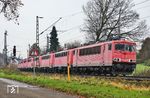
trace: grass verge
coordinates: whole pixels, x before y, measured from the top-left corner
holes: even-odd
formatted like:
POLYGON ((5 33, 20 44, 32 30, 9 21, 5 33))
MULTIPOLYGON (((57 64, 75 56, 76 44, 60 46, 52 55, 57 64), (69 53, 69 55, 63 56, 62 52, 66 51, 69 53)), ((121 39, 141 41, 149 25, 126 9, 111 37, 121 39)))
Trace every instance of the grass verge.
POLYGON ((150 90, 133 90, 112 85, 109 81, 102 79, 98 79, 94 77, 90 78, 83 78, 75 77, 71 77, 71 81, 69 82, 67 81, 66 76, 52 75, 39 75, 35 77, 34 78, 31 74, 27 74, 21 73, 17 71, 11 71, 7 69, 0 69, 0 77, 3 78, 7 78, 23 82, 31 84, 36 85, 43 87, 54 89, 61 91, 70 93, 71 94, 79 95, 83 96, 87 98, 149 98, 150 96, 150 90))
POLYGON ((143 64, 137 64, 136 68, 133 73, 134 76, 146 76, 150 77, 150 66, 146 66, 143 64))

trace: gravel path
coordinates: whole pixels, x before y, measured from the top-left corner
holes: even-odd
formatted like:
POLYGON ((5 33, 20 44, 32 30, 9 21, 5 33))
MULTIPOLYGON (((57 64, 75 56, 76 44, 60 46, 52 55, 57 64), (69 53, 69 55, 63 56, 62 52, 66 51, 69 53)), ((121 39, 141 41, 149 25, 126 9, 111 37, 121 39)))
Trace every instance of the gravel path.
POLYGON ((7 79, 0 78, 0 98, 78 98, 80 97, 65 94, 65 93, 60 92, 53 90, 42 88, 38 88, 40 87, 30 85, 23 83, 7 79), (8 85, 12 86, 10 85, 18 86, 18 94, 17 92, 17 88, 15 87, 14 86, 15 91, 14 89, 15 92, 13 92, 13 88, 12 87, 8 87, 8 85), (12 94, 11 92, 12 90, 12 94))

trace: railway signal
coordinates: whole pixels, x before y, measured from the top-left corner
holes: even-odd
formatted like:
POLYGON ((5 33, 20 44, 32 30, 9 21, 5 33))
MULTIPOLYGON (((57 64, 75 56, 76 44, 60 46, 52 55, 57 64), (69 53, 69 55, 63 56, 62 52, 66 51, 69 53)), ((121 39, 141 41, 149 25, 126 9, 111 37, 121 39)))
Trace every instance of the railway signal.
POLYGON ((4 47, 3 51, 4 57, 4 64, 7 65, 8 64, 7 55, 7 51, 8 53, 7 48, 7 31, 5 31, 4 36, 4 47))
POLYGON ((16 46, 14 46, 13 49, 13 57, 16 57, 16 46))

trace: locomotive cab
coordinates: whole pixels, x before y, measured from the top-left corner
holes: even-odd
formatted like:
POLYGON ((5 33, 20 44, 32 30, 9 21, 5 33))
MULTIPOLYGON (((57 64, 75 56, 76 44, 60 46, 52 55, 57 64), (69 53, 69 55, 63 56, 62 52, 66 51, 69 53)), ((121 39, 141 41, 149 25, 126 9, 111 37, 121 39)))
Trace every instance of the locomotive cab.
POLYGON ((128 41, 124 40, 120 41, 114 41, 114 45, 113 54, 112 60, 114 69, 118 71, 117 72, 121 71, 122 72, 133 72, 134 68, 135 70, 136 64, 136 44, 133 42, 128 41))

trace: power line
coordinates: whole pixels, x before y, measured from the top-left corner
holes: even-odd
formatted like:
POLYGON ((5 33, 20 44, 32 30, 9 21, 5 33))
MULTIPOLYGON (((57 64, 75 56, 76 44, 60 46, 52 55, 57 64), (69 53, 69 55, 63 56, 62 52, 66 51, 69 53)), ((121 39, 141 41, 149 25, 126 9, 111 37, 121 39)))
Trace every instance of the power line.
MULTIPOLYGON (((61 35, 76 28, 80 26, 82 25, 80 25, 78 26, 76 26, 66 30, 56 30, 59 32, 63 32, 58 34, 61 35)), ((62 19, 75 16, 76 15, 83 13, 81 10, 80 12, 78 12, 68 15, 61 17, 61 19, 62 19)), ((140 5, 150 1, 150 0, 147 0, 143 1, 139 3, 134 4, 134 6, 140 5)), ((146 6, 144 7, 138 8, 138 10, 144 8, 148 7, 150 6, 146 6)), ((147 17, 145 17, 139 19, 149 18, 150 16, 145 16, 147 17)), ((47 28, 44 32, 48 30, 50 28, 47 28)), ((78 36, 82 36, 80 35, 75 37, 74 38, 80 37, 78 36)), ((70 40, 73 38, 69 39, 70 40)), ((51 26, 50 25, 50 27, 51 27, 51 26)), ((67 41, 68 41, 68 40, 67 39, 67 41)))
POLYGON ((66 42, 76 38, 81 38, 81 36, 83 33, 79 34, 81 35, 74 36, 72 38, 62 41, 65 42, 66 42))
MULTIPOLYGON (((73 38, 77 38, 82 36, 80 35, 73 37, 64 41, 65 42, 72 40, 73 38)), ((148 16, 140 18, 141 19, 150 18, 150 16, 148 16)), ((68 28, 68 31, 67 30, 59 34, 65 34, 63 33, 68 32, 69 30, 68 28)))
MULTIPOLYGON (((66 30, 57 30, 57 32, 62 32, 58 34, 59 36, 67 32, 77 28, 83 25, 83 24, 76 26, 66 30)), ((39 42, 41 43, 46 42, 46 37, 43 37, 45 38, 41 41, 39 42)), ((80 35, 76 37, 82 36, 80 35)), ((67 39, 67 41, 68 41, 68 40, 67 39)))
POLYGON ((63 18, 72 17, 77 15, 83 13, 83 11, 81 11, 68 15, 61 17, 63 18))
POLYGON ((39 42, 41 43, 46 42, 46 37, 45 37, 39 42))
POLYGON ((64 18, 71 17, 75 16, 75 15, 83 13, 81 10, 80 12, 78 12, 68 15, 61 17, 55 22, 47 28, 40 33, 39 35, 43 34, 44 32, 48 30, 58 22, 62 19, 64 18))
POLYGON ((46 39, 43 39, 45 40, 40 41, 40 43, 46 42, 46 39))
POLYGON ((149 1, 150 1, 150 0, 147 0, 134 4, 134 6, 140 5, 149 1))
POLYGON ((53 26, 63 18, 61 16, 60 18, 47 28, 38 35, 41 35, 42 34, 46 31, 53 26))
POLYGON ((135 9, 138 10, 150 7, 150 5, 142 7, 135 9))
MULTIPOLYGON (((80 24, 82 25, 78 25, 68 29, 64 30, 57 30, 57 32, 63 32, 58 34, 62 34, 66 32, 70 31, 74 29, 76 29, 84 24, 80 24)), ((49 31, 49 30, 48 29, 48 31, 49 31)))
POLYGON ((140 19, 150 18, 150 16, 146 16, 141 18, 140 19))
POLYGON ((61 35, 65 33, 74 29, 76 29, 83 25, 83 24, 76 26, 66 30, 57 30, 58 32, 62 32, 60 33, 58 34, 61 35))

